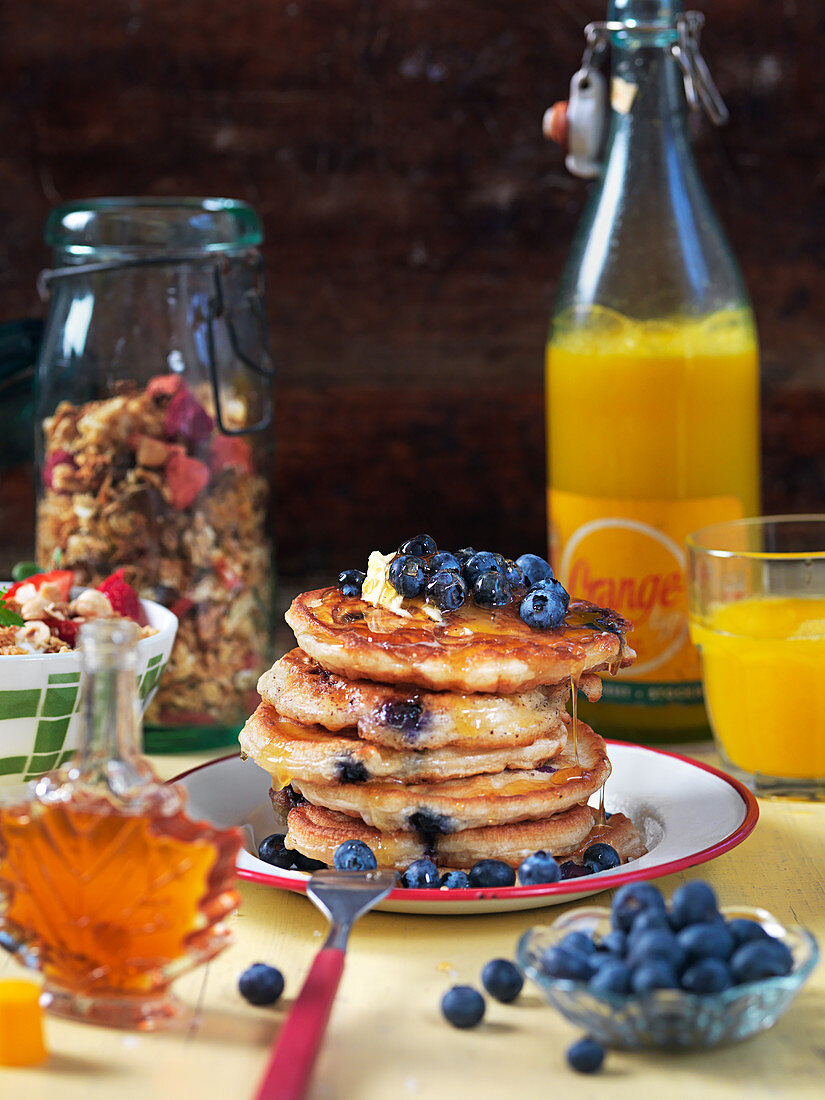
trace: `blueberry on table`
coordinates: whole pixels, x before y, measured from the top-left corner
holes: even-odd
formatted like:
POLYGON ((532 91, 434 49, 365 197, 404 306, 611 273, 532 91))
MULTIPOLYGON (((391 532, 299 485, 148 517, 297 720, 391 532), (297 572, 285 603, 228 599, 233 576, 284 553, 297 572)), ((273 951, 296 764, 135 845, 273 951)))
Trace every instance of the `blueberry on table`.
POLYGON ((610 845, 604 842, 596 842, 588 847, 584 852, 582 858, 583 863, 594 873, 604 870, 613 869, 621 865, 621 859, 616 850, 610 845))
POLYGON ((477 575, 473 583, 473 598, 478 606, 486 608, 495 608, 504 606, 510 601, 511 595, 510 587, 505 577, 499 572, 489 571, 477 575))
POLYGON ((497 1000, 503 1003, 511 1003, 517 998, 524 984, 524 980, 521 973, 511 960, 496 958, 485 964, 481 975, 482 983, 489 994, 497 1000))
POLYGON ((419 558, 433 554, 437 551, 437 545, 434 539, 430 536, 426 534, 421 534, 405 541, 398 548, 398 553, 402 555, 409 554, 419 558))
POLYGON ((562 625, 569 605, 569 596, 557 581, 546 582, 556 586, 555 588, 543 587, 532 587, 521 601, 519 610, 521 619, 529 626, 535 629, 554 629, 562 625))
POLYGON ((515 884, 516 876, 512 867, 502 861, 490 859, 486 859, 475 862, 469 873, 469 886, 474 887, 507 887, 515 884))
POLYGON ((671 896, 670 916, 673 927, 679 929, 691 924, 704 923, 719 919, 718 903, 715 892, 709 884, 703 881, 693 881, 680 886, 671 896))
POLYGON ((422 594, 427 581, 427 574, 424 562, 419 558, 406 553, 395 558, 390 565, 388 573, 388 580, 397 593, 404 597, 414 598, 422 594))
POLYGON ((284 979, 282 973, 276 968, 264 963, 255 963, 240 975, 238 982, 239 993, 251 1004, 260 1006, 273 1004, 278 1000, 284 989, 284 979))
POLYGON ((416 889, 437 888, 439 884, 439 874, 437 866, 431 859, 422 858, 412 862, 402 875, 402 880, 405 887, 416 889))
POLYGON ((720 993, 732 985, 732 976, 728 964, 720 958, 712 957, 702 958, 688 966, 681 975, 681 985, 684 990, 698 994, 720 993))
POLYGON ((441 611, 450 611, 455 610, 463 604, 467 595, 467 585, 460 573, 449 570, 439 570, 430 577, 425 588, 425 597, 429 600, 441 611))
POLYGON ((518 869, 519 882, 523 885, 535 885, 559 882, 562 876, 560 866, 553 856, 542 849, 533 853, 522 862, 518 869))
POLYGON ((347 569, 340 573, 338 579, 338 586, 345 596, 358 598, 362 593, 362 588, 366 575, 363 571, 355 569, 347 569))
POLYGON ((464 871, 458 870, 452 870, 444 873, 439 882, 439 887, 449 889, 462 889, 469 887, 469 880, 468 876, 464 871))
POLYGON ((355 839, 349 839, 339 845, 334 854, 334 868, 343 871, 369 871, 377 868, 377 860, 371 849, 362 841, 355 839))
POLYGON ((639 913, 645 910, 657 909, 664 912, 666 908, 665 901, 658 888, 649 883, 629 883, 619 888, 614 896, 611 909, 611 916, 612 926, 624 932, 628 932, 633 922, 639 913))
POLYGON ((787 975, 793 968, 793 957, 786 945, 779 940, 769 936, 766 940, 753 940, 736 949, 730 961, 731 973, 736 984, 787 975))
POLYGON ((572 1044, 567 1051, 567 1060, 571 1068, 580 1073, 595 1073, 601 1068, 605 1057, 605 1050, 596 1040, 586 1037, 572 1044))
POLYGON ((470 1028, 475 1026, 482 1020, 485 1010, 485 1004, 484 999, 478 991, 468 985, 453 986, 443 997, 441 1003, 441 1009, 444 1016, 452 1025, 458 1028, 470 1028))
POLYGON ((544 559, 534 554, 526 553, 516 559, 515 564, 522 572, 531 586, 542 580, 552 579, 554 575, 550 564, 544 559))

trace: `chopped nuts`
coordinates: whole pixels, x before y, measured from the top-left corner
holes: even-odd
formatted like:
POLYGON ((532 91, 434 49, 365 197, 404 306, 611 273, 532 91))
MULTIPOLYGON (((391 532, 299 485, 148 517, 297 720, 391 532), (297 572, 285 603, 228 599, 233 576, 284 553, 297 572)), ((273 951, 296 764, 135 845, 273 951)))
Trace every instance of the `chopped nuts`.
POLYGON ((86 589, 70 604, 70 609, 76 614, 86 619, 94 619, 111 617, 113 613, 112 605, 106 594, 95 589, 86 589))
POLYGON ((30 645, 39 649, 45 647, 49 642, 51 638, 51 633, 47 624, 41 621, 32 621, 23 627, 19 627, 16 632, 15 639, 18 646, 23 646, 30 645))

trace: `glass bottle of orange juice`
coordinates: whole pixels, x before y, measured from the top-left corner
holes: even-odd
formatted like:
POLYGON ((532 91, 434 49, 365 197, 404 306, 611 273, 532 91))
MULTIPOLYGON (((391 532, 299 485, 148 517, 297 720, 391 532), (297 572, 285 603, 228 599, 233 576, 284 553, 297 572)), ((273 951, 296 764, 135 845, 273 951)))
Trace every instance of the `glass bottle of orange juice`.
POLYGON ((681 0, 611 0, 607 23, 588 28, 590 44, 611 43, 612 71, 606 87, 611 115, 602 166, 561 280, 547 347, 546 382, 550 548, 557 574, 573 595, 613 607, 634 623, 635 665, 606 682, 598 716, 601 731, 638 742, 684 740, 708 735, 698 658, 688 634, 684 539, 689 532, 706 524, 759 513, 758 346, 753 316, 739 270, 700 180, 687 133, 687 94, 721 113, 724 109, 697 52, 699 17, 683 14, 681 0))

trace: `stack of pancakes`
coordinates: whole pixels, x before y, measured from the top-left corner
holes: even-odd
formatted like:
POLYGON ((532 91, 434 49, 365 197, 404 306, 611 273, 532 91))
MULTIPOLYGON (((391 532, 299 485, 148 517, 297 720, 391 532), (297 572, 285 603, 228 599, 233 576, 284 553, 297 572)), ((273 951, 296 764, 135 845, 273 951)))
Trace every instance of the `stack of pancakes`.
POLYGON ((611 773, 602 737, 567 712, 572 684, 594 700, 602 693, 598 673, 631 663, 635 655, 625 642, 626 622, 611 612, 574 599, 562 627, 549 630, 533 629, 520 620, 517 603, 490 611, 468 603, 437 621, 413 600, 403 614, 327 588, 297 596, 286 616, 300 646, 284 656, 258 681, 262 702, 240 733, 241 751, 273 776, 273 804, 287 819, 286 846, 330 865, 340 843, 353 837, 370 845, 380 866, 401 869, 425 855, 444 868, 469 869, 477 860, 495 858, 516 867, 531 853, 542 848, 563 861, 577 858, 594 839, 611 843, 625 861, 645 851, 631 821, 617 813, 604 822, 588 801, 611 773))

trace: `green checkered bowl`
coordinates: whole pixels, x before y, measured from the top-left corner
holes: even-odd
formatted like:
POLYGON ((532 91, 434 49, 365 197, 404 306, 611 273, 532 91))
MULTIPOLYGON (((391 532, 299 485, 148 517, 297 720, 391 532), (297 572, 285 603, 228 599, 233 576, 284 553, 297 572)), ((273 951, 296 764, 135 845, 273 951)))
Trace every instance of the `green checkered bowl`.
MULTIPOLYGON (((79 743, 80 728, 79 695, 81 662, 79 652, 74 650, 67 653, 11 655, 0 656, 0 786, 9 786, 33 779, 62 764, 72 756, 79 743)), ((152 601, 141 600, 148 622, 158 632, 138 641, 138 688, 144 711, 153 696, 172 649, 179 621, 171 611, 152 601)))

